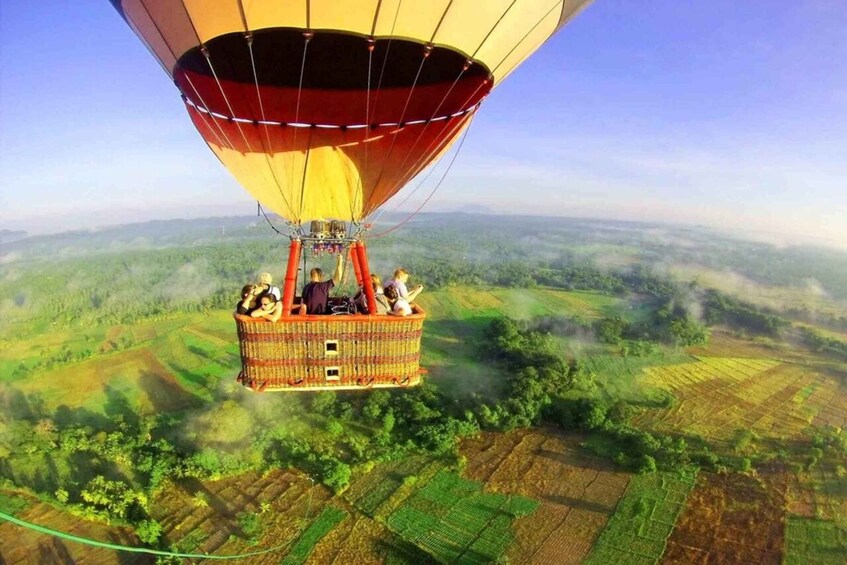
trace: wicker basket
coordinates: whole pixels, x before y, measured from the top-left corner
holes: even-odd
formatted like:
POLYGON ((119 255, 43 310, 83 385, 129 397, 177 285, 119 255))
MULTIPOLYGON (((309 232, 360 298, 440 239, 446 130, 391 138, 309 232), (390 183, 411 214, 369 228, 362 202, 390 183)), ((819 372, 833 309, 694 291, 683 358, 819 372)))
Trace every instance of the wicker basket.
POLYGON ((420 383, 420 342, 425 314, 418 306, 414 314, 404 317, 385 315, 345 315, 333 316, 297 315, 285 317, 275 323, 235 314, 242 361, 242 370, 238 380, 254 390, 292 391, 305 390, 343 390, 368 388, 413 386, 420 383))

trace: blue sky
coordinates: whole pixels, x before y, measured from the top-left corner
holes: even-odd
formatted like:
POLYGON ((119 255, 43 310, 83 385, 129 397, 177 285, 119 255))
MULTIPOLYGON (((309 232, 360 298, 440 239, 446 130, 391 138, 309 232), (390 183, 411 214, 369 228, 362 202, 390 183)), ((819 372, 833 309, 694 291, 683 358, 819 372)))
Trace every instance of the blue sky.
MULTIPOLYGON (((427 209, 435 212, 479 203, 494 211, 690 223, 797 234, 847 246, 847 24, 847 5, 841 0, 598 0, 516 71, 483 105, 455 165, 427 209)), ((193 128, 173 85, 106 0, 87 2, 3 0, 0 6, 0 226, 39 232, 143 219, 253 213, 256 207, 212 155, 193 128)), ((420 202, 440 175, 440 169, 403 207, 420 202)))

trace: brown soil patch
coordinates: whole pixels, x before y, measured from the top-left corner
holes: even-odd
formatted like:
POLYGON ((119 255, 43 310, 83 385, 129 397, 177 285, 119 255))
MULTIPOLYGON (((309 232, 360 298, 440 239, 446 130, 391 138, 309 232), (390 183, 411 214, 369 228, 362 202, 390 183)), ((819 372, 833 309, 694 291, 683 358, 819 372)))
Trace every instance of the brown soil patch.
MULTIPOLYGON (((0 525, 0 563, 17 564, 78 563, 94 563, 106 565, 140 564, 152 562, 152 557, 90 546, 61 539, 3 521, 0 525)), ((33 499, 33 506, 17 515, 19 519, 66 533, 103 542, 137 547, 141 545, 139 541, 129 529, 109 526, 84 520, 58 510, 47 504, 38 502, 33 499)))
POLYGON ((565 435, 551 429, 520 431, 508 434, 485 433, 462 444, 462 453, 469 460, 464 474, 472 479, 483 481, 487 490, 518 494, 537 500, 542 504, 533 514, 514 522, 515 541, 506 552, 510 562, 555 563, 579 563, 585 558, 616 507, 629 482, 629 474, 615 471, 608 462, 582 453, 578 446, 583 437, 575 435, 565 435))
POLYGON ((667 548, 663 558, 664 563, 680 564, 705 563, 713 564, 732 563, 781 564, 783 556, 785 490, 788 486, 787 479, 782 473, 765 474, 760 478, 739 474, 720 475, 704 472, 699 475, 697 484, 689 496, 687 503, 667 543, 667 548))

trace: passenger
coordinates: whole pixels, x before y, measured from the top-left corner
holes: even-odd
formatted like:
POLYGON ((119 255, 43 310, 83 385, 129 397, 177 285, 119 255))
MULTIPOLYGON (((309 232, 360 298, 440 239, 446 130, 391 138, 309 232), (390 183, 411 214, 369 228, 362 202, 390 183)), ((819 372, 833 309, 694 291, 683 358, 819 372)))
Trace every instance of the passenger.
POLYGON ((387 283, 386 288, 390 286, 394 286, 397 288, 399 297, 405 300, 409 304, 411 304, 423 289, 423 285, 419 285, 410 292, 407 288, 406 283, 408 282, 409 274, 402 268, 398 268, 394 274, 394 278, 387 283))
POLYGON ((249 315, 254 318, 261 318, 271 322, 277 322, 280 318, 282 314, 282 303, 276 300, 273 294, 269 293, 265 293, 260 298, 260 306, 249 315))
POLYGON ((331 279, 322 282, 323 274, 321 268, 313 268, 310 272, 310 282, 304 286, 302 293, 302 302, 300 312, 302 314, 327 314, 331 313, 328 306, 329 300, 329 294, 332 288, 339 284, 342 278, 343 272, 343 254, 339 253, 337 257, 335 270, 331 279))
POLYGON ((413 312, 411 307, 407 300, 400 296, 398 289, 395 285, 385 287, 385 295, 392 307, 388 313, 392 315, 404 317, 412 314, 413 312))
POLYGON ((257 303, 257 299, 259 292, 257 289, 256 285, 248 284, 243 287, 241 293, 241 300, 238 302, 236 310, 238 314, 245 315, 250 315, 252 311, 256 309, 257 303))
MULTIPOLYGON (((371 274, 370 278, 374 292, 376 304, 376 314, 382 315, 386 314, 391 310, 391 306, 388 301, 384 293, 380 277, 375 274, 371 274)), ((361 288, 354 298, 357 307, 360 312, 368 313, 368 307, 366 293, 361 288)))
POLYGON ((260 275, 256 286, 259 290, 258 294, 269 293, 273 295, 278 303, 281 299, 281 292, 279 287, 272 285, 272 277, 270 273, 265 272, 260 275))

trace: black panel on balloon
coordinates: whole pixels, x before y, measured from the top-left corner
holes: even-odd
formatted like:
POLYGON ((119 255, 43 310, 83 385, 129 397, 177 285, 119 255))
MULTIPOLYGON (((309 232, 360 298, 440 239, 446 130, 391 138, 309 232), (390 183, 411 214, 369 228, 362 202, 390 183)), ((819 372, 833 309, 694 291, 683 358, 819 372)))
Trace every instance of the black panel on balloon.
MULTIPOLYGON (((254 32, 252 49, 258 81, 261 86, 299 87, 301 68, 303 69, 303 89, 354 90, 367 89, 369 60, 368 41, 364 37, 337 32, 316 31, 308 44, 304 68, 303 63, 305 41, 302 29, 274 28, 254 32)), ((491 72, 479 63, 472 64, 463 74, 467 56, 443 47, 434 47, 426 61, 422 64, 425 48, 422 44, 397 38, 376 40, 371 65, 371 88, 396 88, 451 83, 458 78, 487 78, 491 72)), ((253 66, 247 41, 243 33, 231 33, 210 40, 206 46, 218 79, 254 84, 253 66)), ((177 67, 205 75, 211 75, 211 70, 199 47, 186 52, 178 61, 177 67)))

